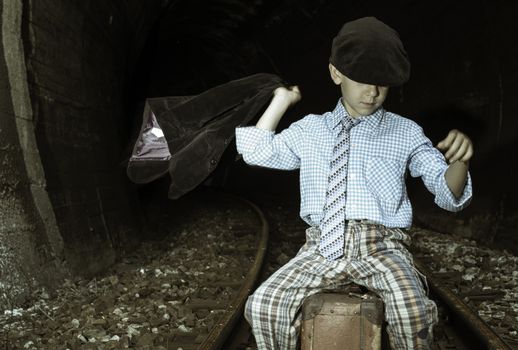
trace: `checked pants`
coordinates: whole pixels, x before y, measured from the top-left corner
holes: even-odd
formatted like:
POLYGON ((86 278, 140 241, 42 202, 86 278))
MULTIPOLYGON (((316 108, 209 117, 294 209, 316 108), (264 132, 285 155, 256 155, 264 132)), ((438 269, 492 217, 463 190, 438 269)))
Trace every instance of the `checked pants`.
POLYGON ((306 229, 306 243, 295 257, 266 280, 248 299, 245 310, 245 317, 251 325, 259 349, 293 350, 297 348, 301 306, 305 298, 321 291, 339 289, 352 282, 362 285, 378 294, 384 302, 388 336, 393 350, 414 349, 430 349, 432 338, 432 329, 437 320, 437 311, 435 303, 428 298, 419 274, 413 265, 411 256, 405 246, 410 243, 410 237, 399 228, 390 228, 364 220, 353 220, 347 222, 344 245, 345 255, 331 262, 319 254, 320 229, 313 227, 306 229))

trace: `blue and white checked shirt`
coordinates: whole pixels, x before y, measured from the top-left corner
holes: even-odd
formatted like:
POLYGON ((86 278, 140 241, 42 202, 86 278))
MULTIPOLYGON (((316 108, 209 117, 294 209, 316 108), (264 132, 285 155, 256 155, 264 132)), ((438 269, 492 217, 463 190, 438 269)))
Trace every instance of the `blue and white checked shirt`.
MULTIPOLYGON (((412 208, 406 190, 405 179, 407 167, 412 177, 421 177, 428 190, 435 195, 435 203, 442 208, 451 211, 459 211, 468 205, 472 196, 472 185, 470 174, 461 198, 457 199, 447 186, 444 175, 448 166, 444 157, 424 134, 422 128, 410 120, 380 108, 371 115, 359 118, 360 122, 350 130, 350 148, 347 185, 346 219, 368 219, 382 224, 388 227, 410 227, 412 222, 412 208)), ((247 164, 285 170, 300 169, 300 180, 301 202, 300 217, 310 225, 318 226, 323 216, 331 156, 339 130, 338 124, 347 113, 340 99, 335 109, 322 115, 310 114, 279 133, 254 127, 236 127, 236 139, 237 149, 247 164)))

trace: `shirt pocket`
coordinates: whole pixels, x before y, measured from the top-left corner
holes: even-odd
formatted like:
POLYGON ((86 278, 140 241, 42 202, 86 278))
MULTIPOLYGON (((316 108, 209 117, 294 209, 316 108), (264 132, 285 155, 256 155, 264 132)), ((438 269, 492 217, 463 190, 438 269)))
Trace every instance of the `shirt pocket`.
POLYGON ((378 201, 378 203, 385 213, 383 214, 394 214, 397 210, 402 202, 404 189, 404 182, 405 164, 396 160, 382 157, 369 157, 364 166, 364 177, 366 186, 368 190, 378 201))

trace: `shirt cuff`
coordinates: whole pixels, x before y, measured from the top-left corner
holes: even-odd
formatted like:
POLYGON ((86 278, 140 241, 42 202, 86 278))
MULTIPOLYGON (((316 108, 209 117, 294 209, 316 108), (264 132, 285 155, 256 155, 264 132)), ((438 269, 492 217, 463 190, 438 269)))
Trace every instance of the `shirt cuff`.
POLYGON ((438 206, 449 211, 456 212, 461 210, 467 206, 470 202, 472 198, 472 182, 471 177, 469 171, 467 174, 467 180, 462 194, 460 198, 457 198, 452 192, 448 186, 445 177, 446 170, 441 174, 439 186, 436 197, 435 201, 438 206))
POLYGON ((254 126, 248 126, 246 127, 238 127, 235 129, 236 141, 236 146, 237 152, 243 155, 249 154, 255 151, 257 145, 265 138, 270 138, 274 135, 274 131, 271 130, 261 129, 254 126))

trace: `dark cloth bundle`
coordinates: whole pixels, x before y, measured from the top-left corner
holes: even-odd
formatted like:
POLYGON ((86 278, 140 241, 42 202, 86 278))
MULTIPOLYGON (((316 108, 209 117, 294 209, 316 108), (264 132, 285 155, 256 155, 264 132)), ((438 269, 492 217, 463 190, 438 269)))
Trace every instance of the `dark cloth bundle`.
POLYGON ((169 190, 169 198, 177 198, 199 185, 216 167, 224 151, 234 137, 235 127, 247 125, 262 112, 270 101, 275 88, 284 85, 280 77, 269 74, 257 74, 218 86, 195 96, 151 98, 146 100, 144 108, 142 126, 127 167, 127 175, 134 183, 148 183, 169 172, 171 179, 169 190))

